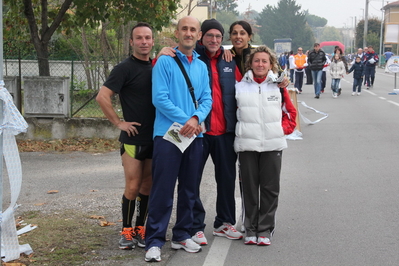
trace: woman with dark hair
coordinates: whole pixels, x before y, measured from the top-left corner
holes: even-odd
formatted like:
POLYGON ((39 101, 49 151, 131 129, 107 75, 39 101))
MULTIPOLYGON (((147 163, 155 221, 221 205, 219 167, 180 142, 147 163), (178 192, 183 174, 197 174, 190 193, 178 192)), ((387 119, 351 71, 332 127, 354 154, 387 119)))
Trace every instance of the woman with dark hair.
POLYGON ((250 54, 252 49, 255 49, 248 43, 252 40, 253 34, 251 25, 247 22, 243 20, 235 22, 231 24, 229 31, 230 37, 233 47, 231 51, 234 57, 234 59, 242 75, 246 74, 245 73, 245 63, 250 54))

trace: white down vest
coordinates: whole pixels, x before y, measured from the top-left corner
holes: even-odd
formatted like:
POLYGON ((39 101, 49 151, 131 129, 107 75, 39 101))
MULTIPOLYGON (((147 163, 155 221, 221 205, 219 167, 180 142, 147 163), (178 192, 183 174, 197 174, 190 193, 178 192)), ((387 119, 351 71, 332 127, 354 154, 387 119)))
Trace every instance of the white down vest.
POLYGON ((281 107, 282 101, 282 96, 279 89, 276 84, 268 84, 265 81, 259 84, 253 80, 253 74, 250 69, 244 76, 242 81, 236 84, 237 116, 238 121, 236 125, 234 147, 236 152, 249 151, 265 152, 266 151, 278 151, 287 148, 287 144, 282 125, 282 111, 281 107))

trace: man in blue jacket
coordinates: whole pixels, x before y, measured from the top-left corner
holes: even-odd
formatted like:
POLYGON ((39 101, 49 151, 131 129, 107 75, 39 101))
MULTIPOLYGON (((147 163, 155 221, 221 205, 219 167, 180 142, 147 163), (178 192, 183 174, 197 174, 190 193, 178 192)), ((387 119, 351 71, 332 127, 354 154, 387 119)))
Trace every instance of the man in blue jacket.
POLYGON ((154 125, 154 144, 152 173, 153 177, 153 184, 150 195, 148 217, 146 227, 146 250, 145 261, 161 261, 161 249, 166 241, 166 234, 173 205, 174 190, 177 179, 179 183, 178 188, 177 217, 175 225, 172 230, 171 248, 176 249, 183 249, 189 252, 201 252, 201 247, 191 239, 191 230, 193 223, 193 207, 198 195, 198 187, 203 149, 202 135, 200 123, 204 121, 211 109, 212 101, 207 69, 204 63, 198 59, 198 55, 194 50, 197 41, 201 36, 199 21, 195 17, 188 16, 179 20, 175 33, 178 43, 176 53, 188 75, 194 89, 195 99, 198 103, 198 109, 194 103, 185 79, 178 65, 172 56, 160 56, 153 69, 152 84, 152 100, 157 112, 154 125), (178 134, 187 137, 197 136, 183 153, 175 144, 162 138, 175 121, 183 126, 178 134))

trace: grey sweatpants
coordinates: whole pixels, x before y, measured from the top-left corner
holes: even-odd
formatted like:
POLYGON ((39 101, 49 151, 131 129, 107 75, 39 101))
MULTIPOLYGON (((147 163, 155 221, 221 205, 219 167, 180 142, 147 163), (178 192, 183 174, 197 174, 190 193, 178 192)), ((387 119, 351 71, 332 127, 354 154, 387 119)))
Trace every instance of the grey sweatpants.
POLYGON ((261 236, 271 238, 275 227, 275 215, 278 204, 278 198, 280 187, 280 177, 282 158, 282 151, 257 152, 247 151, 238 153, 239 166, 240 176, 242 180, 242 190, 245 213, 244 225, 246 229, 246 236, 261 236))

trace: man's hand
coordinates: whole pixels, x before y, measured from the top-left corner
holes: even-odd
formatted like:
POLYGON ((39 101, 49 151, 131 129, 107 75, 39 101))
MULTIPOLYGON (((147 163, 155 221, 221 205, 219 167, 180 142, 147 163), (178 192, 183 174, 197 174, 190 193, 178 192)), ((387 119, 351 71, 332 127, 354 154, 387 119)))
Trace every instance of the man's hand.
POLYGON ((223 58, 226 62, 230 62, 232 61, 234 56, 231 52, 230 50, 226 49, 225 48, 223 55, 222 56, 222 60, 223 58))
POLYGON ((201 130, 201 126, 198 124, 198 120, 192 116, 181 129, 179 133, 184 136, 190 138, 195 134, 196 135, 200 134, 202 129, 201 130))
POLYGON ((121 121, 121 122, 117 124, 118 129, 123 130, 121 131, 126 131, 129 137, 132 135, 133 136, 135 136, 139 134, 137 127, 140 126, 141 126, 141 124, 136 122, 127 122, 121 121))
POLYGON ((176 55, 176 50, 171 47, 163 47, 159 53, 157 54, 156 58, 158 58, 162 55, 167 55, 173 57, 176 55))

